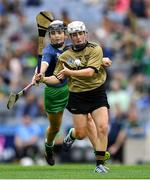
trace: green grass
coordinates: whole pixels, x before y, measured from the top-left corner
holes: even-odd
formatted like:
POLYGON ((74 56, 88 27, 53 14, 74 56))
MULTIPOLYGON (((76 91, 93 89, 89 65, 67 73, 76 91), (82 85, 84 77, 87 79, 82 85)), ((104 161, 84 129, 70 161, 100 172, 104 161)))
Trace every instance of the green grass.
POLYGON ((62 165, 48 166, 31 166, 25 167, 18 165, 0 165, 0 179, 150 179, 150 166, 146 165, 124 166, 126 165, 109 165, 110 169, 109 173, 105 174, 97 174, 93 173, 93 170, 95 166, 90 164, 60 164, 62 165))

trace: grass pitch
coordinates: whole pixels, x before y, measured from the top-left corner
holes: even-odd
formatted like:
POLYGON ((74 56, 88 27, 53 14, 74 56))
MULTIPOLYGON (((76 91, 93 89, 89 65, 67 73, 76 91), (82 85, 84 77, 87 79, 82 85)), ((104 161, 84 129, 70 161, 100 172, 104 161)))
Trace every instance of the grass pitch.
POLYGON ((109 173, 103 174, 97 174, 93 173, 93 168, 94 170, 95 166, 90 164, 59 164, 61 165, 49 166, 28 166, 28 167, 17 165, 0 165, 0 179, 150 179, 150 165, 136 165, 132 166, 120 165, 109 165, 110 168, 109 173))

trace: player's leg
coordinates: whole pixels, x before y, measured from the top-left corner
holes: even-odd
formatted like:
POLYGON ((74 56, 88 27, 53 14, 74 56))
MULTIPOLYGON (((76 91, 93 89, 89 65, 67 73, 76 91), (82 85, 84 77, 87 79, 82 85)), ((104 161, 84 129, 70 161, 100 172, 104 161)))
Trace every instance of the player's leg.
MULTIPOLYGON (((96 152, 96 145, 98 140, 97 137, 98 139, 97 135, 97 131, 95 123, 91 116, 91 114, 88 114, 87 125, 87 136, 89 137, 90 141, 92 144, 94 151, 94 155, 96 152)), ((104 160, 106 164, 106 162, 109 158, 110 160, 110 153, 107 151, 106 150, 104 160)))
POLYGON ((94 121, 91 116, 89 112, 87 122, 87 136, 89 137, 90 141, 91 142, 94 149, 95 150, 96 149, 97 137, 97 131, 94 121))
POLYGON ((46 133, 45 148, 45 157, 49 165, 53 165, 55 164, 54 153, 54 140, 58 132, 59 132, 62 120, 62 118, 63 112, 61 112, 54 114, 55 113, 51 114, 48 114, 48 118, 50 123, 49 127, 47 129, 46 133))
POLYGON ((78 93, 70 92, 68 101, 67 108, 72 114, 73 121, 74 125, 74 128, 71 128, 69 132, 64 140, 63 145, 63 150, 68 151, 71 147, 76 138, 80 140, 86 137, 87 135, 87 109, 85 105, 84 104, 83 97, 83 93, 78 93))
POLYGON ((60 112, 56 113, 48 114, 48 118, 50 123, 49 127, 47 128, 46 135, 46 141, 47 143, 52 145, 53 143, 54 145, 54 140, 58 132, 59 132, 62 120, 62 118, 63 112, 60 112))
MULTIPOLYGON (((102 107, 98 109, 97 109, 91 113, 93 114, 91 114, 96 126, 97 132, 97 141, 95 145, 96 166, 95 172, 101 173, 105 172, 103 173, 107 172, 107 170, 104 165, 105 159, 105 155, 107 147, 108 139, 108 111, 107 107, 102 107)), ((95 143, 94 140, 93 143, 95 143)))
MULTIPOLYGON (((94 121, 93 120, 90 114, 89 113, 87 120, 87 127, 82 130, 82 138, 81 140, 86 137, 87 137, 88 135, 89 139, 94 139, 90 142, 92 143, 94 149, 95 149, 95 145, 97 140, 97 132, 94 121), (95 141, 94 143, 91 142, 95 141)), ((64 144, 66 140, 67 141, 71 142, 67 144, 69 145, 67 146, 68 145, 64 146, 67 148, 63 150, 69 151, 72 146, 75 140, 76 139, 80 140, 78 136, 77 138, 78 135, 76 135, 76 130, 75 128, 71 128, 69 131, 69 132, 64 140, 64 144)))
POLYGON ((73 114, 73 118, 74 128, 71 128, 69 132, 65 138, 63 142, 63 150, 65 151, 69 151, 72 146, 73 142, 74 144, 75 139, 81 140, 85 138, 87 135, 87 115, 79 114, 73 114))
POLYGON ((54 140, 56 136, 59 131, 61 125, 63 112, 66 106, 68 98, 68 89, 67 85, 62 87, 57 88, 53 87, 46 87, 45 90, 45 96, 44 100, 45 104, 45 111, 47 112, 49 121, 49 127, 47 128, 45 144, 45 157, 49 165, 53 165, 55 164, 54 157, 53 146, 54 148, 54 140))

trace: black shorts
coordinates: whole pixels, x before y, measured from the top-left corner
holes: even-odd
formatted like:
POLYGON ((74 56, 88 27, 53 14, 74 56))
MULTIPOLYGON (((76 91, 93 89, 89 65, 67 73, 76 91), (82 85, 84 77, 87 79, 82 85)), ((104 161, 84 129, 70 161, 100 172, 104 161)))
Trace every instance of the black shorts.
POLYGON ((100 108, 101 107, 107 107, 109 110, 109 105, 107 99, 105 87, 106 86, 102 85, 101 86, 93 90, 88 91, 84 92, 74 93, 76 92, 70 92, 69 97, 67 108, 72 114, 87 114, 92 112, 96 109, 100 108))

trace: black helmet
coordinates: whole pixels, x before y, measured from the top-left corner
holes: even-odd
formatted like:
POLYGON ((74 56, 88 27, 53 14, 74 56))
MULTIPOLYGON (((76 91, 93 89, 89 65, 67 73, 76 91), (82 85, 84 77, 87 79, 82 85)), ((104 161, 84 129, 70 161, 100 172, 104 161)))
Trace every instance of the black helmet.
POLYGON ((48 30, 49 32, 57 30, 61 30, 65 31, 66 30, 66 26, 64 22, 59 20, 55 20, 49 25, 48 30))

